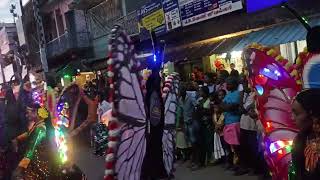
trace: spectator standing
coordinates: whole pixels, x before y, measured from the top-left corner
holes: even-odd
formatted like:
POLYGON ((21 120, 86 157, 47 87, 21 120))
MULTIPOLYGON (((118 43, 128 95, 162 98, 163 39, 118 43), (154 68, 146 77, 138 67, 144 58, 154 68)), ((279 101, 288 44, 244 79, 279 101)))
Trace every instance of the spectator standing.
POLYGON ((207 86, 209 90, 210 95, 213 95, 215 93, 216 89, 215 80, 214 80, 216 76, 216 74, 212 73, 207 73, 204 77, 204 86, 207 86))
POLYGON ((228 71, 224 70, 220 70, 219 72, 218 70, 218 76, 216 88, 216 91, 223 89, 227 91, 226 84, 226 80, 229 76, 229 75, 228 71))
POLYGON ((239 109, 242 100, 241 99, 241 95, 239 91, 237 90, 238 84, 237 78, 231 77, 227 79, 227 87, 228 93, 224 99, 222 104, 222 108, 224 111, 225 123, 224 132, 223 130, 224 139, 231 149, 231 153, 229 154, 228 161, 229 164, 228 169, 230 168, 234 168, 234 165, 238 164, 239 153, 240 137, 240 121, 241 115, 239 109))
POLYGON ((238 70, 235 69, 235 65, 236 64, 232 63, 230 65, 231 70, 230 73, 231 76, 239 76, 239 74, 238 70))
POLYGON ((200 146, 201 150, 200 155, 200 166, 203 167, 209 162, 212 161, 213 149, 213 130, 212 115, 210 109, 210 102, 209 91, 208 87, 205 86, 200 89, 200 95, 202 98, 197 108, 197 112, 199 113, 200 123, 200 146))
POLYGON ((320 117, 319 105, 320 97, 320 89, 311 89, 309 90, 303 91, 299 94, 297 96, 292 106, 293 116, 297 124, 300 129, 300 131, 294 140, 293 145, 292 155, 293 163, 295 170, 296 180, 316 180, 320 179, 320 165, 319 158, 313 158, 315 157, 319 157, 320 153, 318 148, 312 148, 315 147, 319 147, 320 145, 319 138, 320 140, 320 129, 319 131, 320 117))
MULTIPOLYGON (((224 124, 224 116, 223 111, 220 105, 221 105, 222 100, 216 99, 213 104, 214 113, 213 114, 212 118, 214 126, 214 138, 213 142, 214 148, 214 153, 215 163, 213 164, 218 164, 222 163, 225 156, 226 156, 226 152, 224 148, 223 132, 224 124)), ((224 91, 222 90, 222 92, 226 92, 224 91)))
POLYGON ((242 175, 249 172, 249 168, 252 172, 256 169, 256 160, 258 159, 258 155, 257 128, 256 119, 253 119, 250 115, 251 112, 255 110, 255 93, 250 88, 246 87, 244 94, 242 112, 243 113, 241 117, 240 124, 240 151, 241 167, 236 173, 235 171, 235 175, 242 175))
POLYGON ((176 131, 176 140, 177 156, 177 160, 181 160, 184 162, 188 159, 187 154, 188 145, 186 139, 184 128, 184 125, 182 113, 182 109, 179 105, 178 107, 177 110, 177 114, 176 131))
MULTIPOLYGON (((193 113, 196 101, 196 93, 193 89, 189 89, 189 91, 187 91, 187 88, 183 88, 180 90, 179 107, 181 108, 183 125, 184 126, 183 128, 186 139, 186 141, 187 145, 188 145, 192 144, 192 148, 194 144, 196 144, 197 139, 193 131, 195 131, 194 127, 195 129, 193 118, 193 113)), ((187 152, 186 156, 186 160, 189 159, 189 155, 187 152)))

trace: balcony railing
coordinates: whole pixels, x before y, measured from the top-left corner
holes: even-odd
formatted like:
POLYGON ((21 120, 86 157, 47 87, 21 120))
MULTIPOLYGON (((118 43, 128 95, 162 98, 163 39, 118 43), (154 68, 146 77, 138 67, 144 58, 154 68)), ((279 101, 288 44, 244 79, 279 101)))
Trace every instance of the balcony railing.
POLYGON ((139 33, 138 25, 137 12, 138 11, 134 11, 130 13, 125 16, 122 17, 117 20, 116 19, 116 23, 122 25, 125 30, 126 30, 129 35, 133 35, 139 33))
POLYGON ((111 30, 115 24, 118 24, 122 26, 126 30, 129 35, 137 34, 139 32, 138 27, 137 11, 134 11, 124 16, 114 18, 110 18, 107 22, 102 17, 95 15, 98 14, 93 11, 89 13, 90 18, 91 30, 91 31, 93 39, 98 39, 105 36, 110 34, 111 30))
POLYGON ((91 47, 90 34, 89 32, 85 32, 69 33, 67 32, 65 33, 59 37, 47 43, 47 57, 50 58, 56 56, 62 55, 68 51, 72 49, 76 49, 87 48, 91 47))

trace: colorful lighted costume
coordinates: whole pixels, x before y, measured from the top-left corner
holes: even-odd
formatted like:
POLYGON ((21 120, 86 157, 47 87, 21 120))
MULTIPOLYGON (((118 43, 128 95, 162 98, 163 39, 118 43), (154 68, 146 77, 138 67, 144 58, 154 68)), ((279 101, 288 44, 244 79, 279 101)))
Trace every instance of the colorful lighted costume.
POLYGON ((265 158, 269 166, 274 180, 284 180, 288 178, 288 166, 291 159, 291 150, 293 141, 298 131, 291 114, 291 104, 295 96, 301 89, 302 82, 301 81, 297 69, 286 60, 278 54, 275 50, 261 46, 257 44, 252 44, 244 53, 246 62, 249 72, 249 77, 251 85, 256 89, 258 95, 257 98, 257 107, 260 119, 265 129, 264 143, 265 147, 265 158))
MULTIPOLYGON (((86 95, 83 92, 79 86, 75 84, 72 84, 63 91, 57 103, 56 108, 56 117, 53 122, 55 129, 55 139, 59 154, 61 164, 70 163, 74 163, 89 177, 93 175, 95 179, 97 174, 101 179, 103 176, 103 169, 101 168, 101 173, 98 168, 102 166, 97 162, 95 164, 91 158, 91 154, 90 143, 90 137, 82 133, 86 130, 90 130, 90 125, 96 122, 98 118, 97 113, 98 104, 96 100, 92 100, 86 95), (80 162, 82 159, 86 159, 87 162, 96 166, 96 172, 92 172, 86 171, 86 164, 80 162), (79 107, 86 104, 88 108, 84 107, 80 112, 79 107)), ((103 163, 103 159, 101 163, 103 163)), ((80 169, 79 172, 80 175, 80 169)))
POLYGON ((52 145, 50 137, 50 131, 51 131, 50 127, 46 124, 45 119, 50 122, 49 116, 49 112, 44 108, 37 108, 35 112, 38 119, 33 126, 28 132, 24 133, 15 139, 20 142, 24 141, 28 141, 28 147, 25 154, 23 158, 20 162, 16 171, 15 178, 22 178, 25 180, 49 180, 60 179, 62 174, 59 170, 59 166, 55 162, 55 149, 52 145))
MULTIPOLYGON (((111 41, 109 47, 110 54, 108 64, 108 82, 110 89, 109 100, 112 104, 112 117, 109 121, 109 140, 106 158, 106 169, 105 180, 137 180, 144 179, 145 175, 149 178, 153 170, 157 169, 159 174, 164 170, 167 176, 171 175, 173 168, 173 159, 174 141, 172 135, 175 122, 174 121, 175 114, 171 114, 176 108, 173 102, 176 95, 176 86, 170 86, 175 88, 171 89, 166 89, 167 95, 159 96, 161 91, 159 77, 156 73, 152 73, 146 84, 147 91, 144 95, 142 86, 145 86, 142 82, 143 78, 139 72, 141 64, 136 60, 135 56, 134 47, 130 39, 122 29, 121 27, 117 26, 112 30, 111 41), (167 109, 163 106, 167 103, 167 109), (164 117, 171 117, 165 120, 164 117)), ((162 177, 152 177, 156 179, 162 177)))

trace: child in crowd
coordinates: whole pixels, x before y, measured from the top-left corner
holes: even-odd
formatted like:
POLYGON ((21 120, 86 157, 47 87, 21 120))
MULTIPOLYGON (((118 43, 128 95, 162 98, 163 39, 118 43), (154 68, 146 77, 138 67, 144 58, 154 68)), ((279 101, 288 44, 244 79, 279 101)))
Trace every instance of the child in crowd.
POLYGON ((185 135, 184 129, 184 124, 182 116, 182 108, 179 106, 178 105, 177 112, 177 129, 176 140, 177 156, 177 160, 182 160, 183 162, 187 160, 187 150, 188 146, 185 135))
POLYGON ((222 101, 219 101, 217 98, 216 100, 213 104, 213 107, 214 111, 212 119, 213 119, 214 129, 214 152, 215 164, 220 164, 225 156, 226 154, 226 152, 224 148, 223 147, 224 143, 223 136, 224 120, 224 116, 223 111, 220 106, 222 101))

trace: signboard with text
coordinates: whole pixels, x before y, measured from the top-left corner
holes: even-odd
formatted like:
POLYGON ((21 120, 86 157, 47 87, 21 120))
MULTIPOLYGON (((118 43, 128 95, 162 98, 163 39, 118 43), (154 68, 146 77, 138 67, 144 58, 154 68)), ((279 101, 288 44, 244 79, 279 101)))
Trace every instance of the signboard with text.
POLYGON ((242 1, 240 0, 179 0, 179 4, 180 8, 182 23, 183 26, 187 26, 193 24, 213 18, 222 15, 238 10, 242 9, 243 8, 242 1))
POLYGON ((256 12, 262 10, 275 6, 280 5, 283 3, 287 2, 289 0, 247 0, 247 12, 250 13, 256 12))
POLYGON ((165 19, 167 31, 169 31, 175 29, 179 27, 181 27, 181 23, 180 12, 179 7, 178 0, 163 0, 163 8, 165 16, 165 19))
POLYGON ((161 35, 165 33, 166 33, 166 28, 164 12, 161 1, 157 1, 159 2, 154 2, 144 5, 139 11, 138 9, 138 14, 139 28, 141 39, 146 39, 150 37, 149 35, 149 31, 154 30, 157 35, 161 35), (149 36, 149 37, 145 37, 145 36, 149 36))

